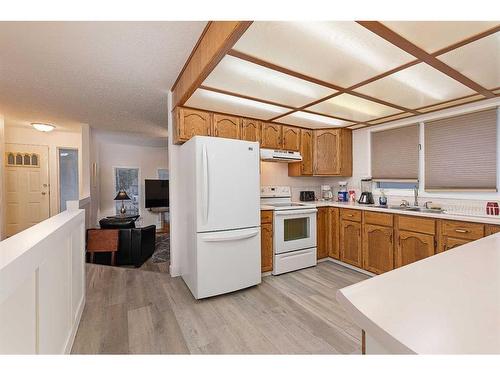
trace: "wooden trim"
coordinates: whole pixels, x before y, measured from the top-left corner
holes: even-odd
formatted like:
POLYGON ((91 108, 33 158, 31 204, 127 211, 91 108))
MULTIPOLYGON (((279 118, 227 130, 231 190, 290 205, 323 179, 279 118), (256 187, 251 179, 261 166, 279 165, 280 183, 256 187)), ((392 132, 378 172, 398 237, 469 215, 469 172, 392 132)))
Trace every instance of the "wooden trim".
POLYGON ((184 104, 220 61, 234 45, 247 29, 251 25, 252 21, 212 21, 204 31, 201 39, 192 53, 185 67, 176 81, 173 91, 173 108, 184 104))
POLYGON ((200 35, 188 58, 185 63, 171 89, 172 93, 174 91, 189 62, 190 62, 192 58, 194 53, 198 48, 208 29, 210 25, 213 21, 208 21, 204 29, 200 35))
POLYGON ((495 97, 495 95, 491 92, 441 61, 401 36, 378 21, 356 21, 357 23, 384 39, 408 53, 414 56, 421 61, 426 63, 436 69, 473 90, 489 98, 495 97))
MULTIPOLYGON (((379 99, 354 91, 349 91, 345 93, 355 96, 359 97, 363 99, 375 102, 379 104, 391 107, 399 110, 403 112, 408 112, 416 114, 420 114, 420 112, 404 107, 379 99)), ((398 114, 396 113, 397 114, 392 114, 394 115, 398 114)))

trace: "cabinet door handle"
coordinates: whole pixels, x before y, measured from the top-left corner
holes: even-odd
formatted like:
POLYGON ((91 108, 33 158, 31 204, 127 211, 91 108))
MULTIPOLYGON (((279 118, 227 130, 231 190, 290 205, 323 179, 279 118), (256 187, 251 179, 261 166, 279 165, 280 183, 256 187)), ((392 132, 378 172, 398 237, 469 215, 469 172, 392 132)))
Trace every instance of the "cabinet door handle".
POLYGON ((455 229, 455 232, 460 233, 468 233, 469 231, 465 229, 455 229))

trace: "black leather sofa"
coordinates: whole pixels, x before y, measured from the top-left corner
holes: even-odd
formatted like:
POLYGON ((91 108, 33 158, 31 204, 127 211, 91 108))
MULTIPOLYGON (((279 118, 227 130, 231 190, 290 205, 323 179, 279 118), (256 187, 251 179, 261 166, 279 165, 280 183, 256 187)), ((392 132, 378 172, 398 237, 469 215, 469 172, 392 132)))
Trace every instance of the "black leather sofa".
MULTIPOLYGON (((151 257, 155 250, 156 234, 156 226, 152 225, 140 228, 135 228, 135 222, 131 220, 101 219, 99 222, 101 229, 119 229, 119 249, 116 255, 116 260, 118 265, 132 265, 139 268, 145 261, 151 257)), ((99 263, 103 262, 109 264, 105 259, 98 259, 99 263)))

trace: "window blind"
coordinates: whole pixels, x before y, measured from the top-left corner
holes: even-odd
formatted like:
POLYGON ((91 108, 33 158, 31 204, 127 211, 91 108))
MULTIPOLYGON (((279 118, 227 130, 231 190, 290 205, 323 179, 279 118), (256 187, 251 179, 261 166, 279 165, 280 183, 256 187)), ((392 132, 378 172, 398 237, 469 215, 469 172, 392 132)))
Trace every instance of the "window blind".
POLYGON ((371 133, 371 153, 372 177, 374 180, 407 181, 418 181, 418 171, 419 133, 418 124, 413 125, 371 133))
POLYGON ((425 190, 463 190, 496 191, 496 175, 497 143, 496 139, 497 117, 497 110, 496 108, 434 121, 425 124, 425 190))

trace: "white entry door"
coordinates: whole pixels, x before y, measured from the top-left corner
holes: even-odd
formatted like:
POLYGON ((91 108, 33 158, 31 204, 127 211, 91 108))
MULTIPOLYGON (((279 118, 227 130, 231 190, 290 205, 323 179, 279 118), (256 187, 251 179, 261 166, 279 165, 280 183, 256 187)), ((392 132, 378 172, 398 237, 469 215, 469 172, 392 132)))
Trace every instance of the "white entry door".
POLYGON ((11 144, 6 144, 5 167, 6 215, 6 232, 7 236, 11 236, 36 224, 48 218, 49 216, 49 184, 48 161, 48 147, 44 146, 11 144))

